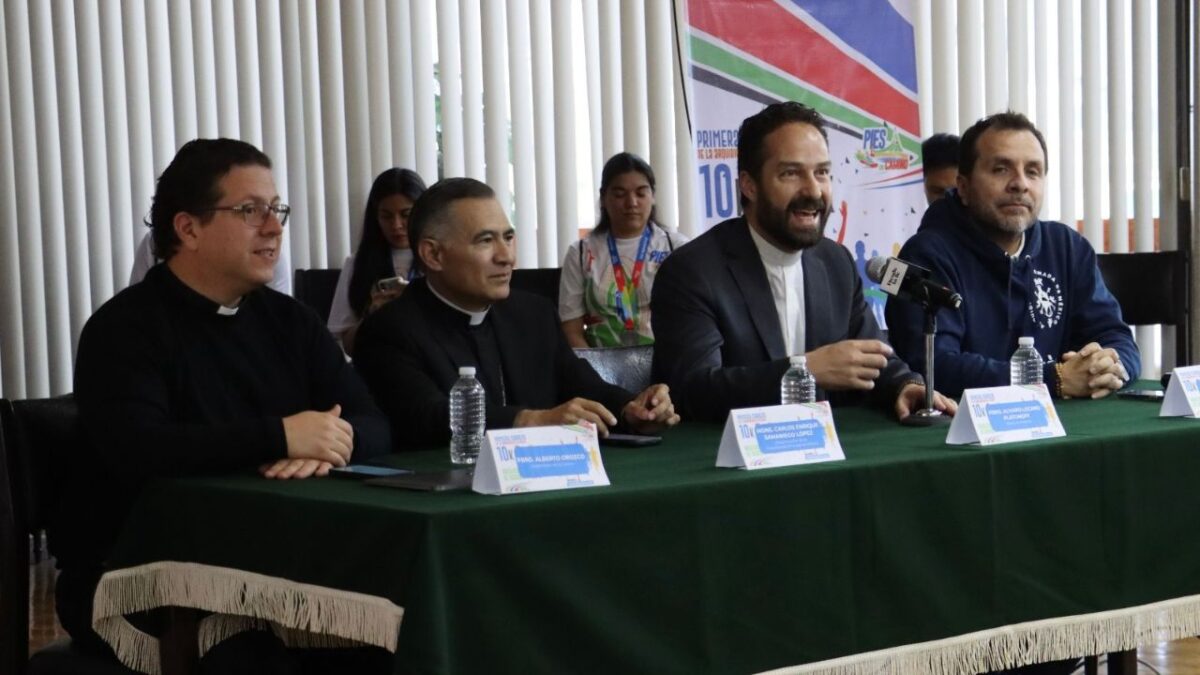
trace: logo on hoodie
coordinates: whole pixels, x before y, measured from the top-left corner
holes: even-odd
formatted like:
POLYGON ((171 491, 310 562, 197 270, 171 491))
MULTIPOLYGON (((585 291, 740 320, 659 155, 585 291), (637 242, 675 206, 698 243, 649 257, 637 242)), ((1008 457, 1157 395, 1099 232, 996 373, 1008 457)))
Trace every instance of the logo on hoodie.
POLYGON ((1061 321, 1063 306, 1063 295, 1061 286, 1057 280, 1052 274, 1038 270, 1033 270, 1034 294, 1028 307, 1030 317, 1040 329, 1045 330, 1052 328, 1061 321))

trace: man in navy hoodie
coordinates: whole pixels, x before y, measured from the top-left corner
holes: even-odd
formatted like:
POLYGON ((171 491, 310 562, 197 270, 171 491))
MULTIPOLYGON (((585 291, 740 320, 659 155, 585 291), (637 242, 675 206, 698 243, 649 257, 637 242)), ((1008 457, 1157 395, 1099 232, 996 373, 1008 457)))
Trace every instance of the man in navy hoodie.
MULTIPOLYGON (((1045 138, 1024 115, 1007 111, 980 120, 962 136, 956 190, 929 206, 918 232, 902 248, 899 258, 932 269, 934 277, 962 294, 964 301, 960 309, 939 312, 935 352, 938 389, 956 397, 966 388, 1008 385, 1010 358, 1021 336, 1032 336, 1045 363, 1043 380, 1055 396, 1102 398, 1139 376, 1140 354, 1118 304, 1103 283, 1092 246, 1072 228, 1057 222, 1038 220, 1047 170, 1045 138)), ((885 312, 891 341, 899 356, 921 373, 925 368, 922 308, 910 302, 889 301, 885 312)))

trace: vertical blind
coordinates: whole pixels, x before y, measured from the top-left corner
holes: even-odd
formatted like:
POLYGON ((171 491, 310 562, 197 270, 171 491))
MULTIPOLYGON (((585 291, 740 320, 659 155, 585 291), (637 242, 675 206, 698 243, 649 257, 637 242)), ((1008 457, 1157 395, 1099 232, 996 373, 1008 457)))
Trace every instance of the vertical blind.
POLYGON ((676 107, 685 70, 676 64, 672 4, 667 0, 219 0, 52 0, 4 0, 0 10, 0 314, 0 395, 35 398, 70 391, 75 341, 91 312, 126 285, 157 177, 182 144, 195 137, 232 136, 256 144, 272 158, 279 191, 294 209, 285 236, 296 268, 339 267, 357 242, 365 199, 374 176, 389 166, 411 166, 430 183, 443 176, 467 175, 488 181, 514 218, 521 266, 555 266, 580 229, 595 223, 597 170, 609 155, 628 148, 649 158, 660 176, 658 200, 665 224, 690 229, 690 202, 679 205, 676 171, 692 176, 687 152, 676 154, 676 143, 689 134, 676 107))
MULTIPOLYGON (((923 137, 936 132, 960 133, 982 116, 1009 109, 1027 114, 1047 137, 1049 171, 1041 217, 1075 225, 1098 252, 1151 251, 1176 247, 1175 85, 1174 2, 1129 2, 1125 0, 917 0, 914 10, 923 137)), ((1143 356, 1143 372, 1151 373, 1174 364, 1174 330, 1138 326, 1135 334, 1143 356)))
MULTIPOLYGON (((273 159, 279 191, 294 209, 285 236, 296 268, 339 267, 357 241, 366 193, 375 174, 391 166, 411 166, 428 181, 459 174, 487 180, 514 218, 520 266, 556 266, 579 229, 594 224, 599 169, 605 158, 625 149, 647 157, 658 175, 658 209, 664 224, 693 232, 696 175, 684 102, 690 101, 678 36, 686 35, 686 3, 679 0, 156 0, 2 0, 0 27, 0 394, 14 399, 70 392, 74 348, 80 329, 93 310, 125 286, 157 176, 181 144, 195 137, 234 136, 258 145, 273 159)), ((1076 223, 1098 249, 1143 250, 1174 247, 1175 181, 1174 144, 1173 3, 1117 0, 913 0, 923 134, 960 131, 985 114, 1010 107, 1028 114, 1047 134, 1052 175, 1043 216, 1076 223)), ((1138 329, 1147 362, 1157 365, 1156 333, 1138 329)))

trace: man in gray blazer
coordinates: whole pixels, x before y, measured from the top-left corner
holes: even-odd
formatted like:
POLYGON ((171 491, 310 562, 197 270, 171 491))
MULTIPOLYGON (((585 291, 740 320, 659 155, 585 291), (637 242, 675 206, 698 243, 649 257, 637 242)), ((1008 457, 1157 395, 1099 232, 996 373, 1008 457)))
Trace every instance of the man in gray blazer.
MULTIPOLYGON (((780 402, 780 381, 791 355, 805 354, 822 397, 836 405, 858 402, 867 397, 879 405, 892 407, 900 419, 924 405, 924 381, 892 353, 863 298, 862 283, 848 250, 823 236, 832 206, 831 165, 823 119, 817 111, 796 102, 785 102, 769 106, 741 124, 738 143, 739 184, 744 217, 724 221, 674 253, 661 267, 654 286, 655 379, 667 382, 684 416, 721 422, 731 408, 773 405, 780 402)), ((955 403, 935 393, 935 407, 953 415, 955 403)))

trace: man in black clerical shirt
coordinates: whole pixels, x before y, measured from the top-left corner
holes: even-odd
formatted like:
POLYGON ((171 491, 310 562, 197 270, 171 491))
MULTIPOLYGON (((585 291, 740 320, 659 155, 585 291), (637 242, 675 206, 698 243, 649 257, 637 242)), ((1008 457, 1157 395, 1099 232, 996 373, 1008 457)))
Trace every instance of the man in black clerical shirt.
POLYGON ((572 424, 585 420, 595 423, 602 434, 617 426, 640 432, 652 432, 679 422, 666 385, 652 385, 638 395, 603 381, 587 362, 577 357, 565 341, 552 304, 536 296, 509 289, 515 260, 514 231, 490 187, 471 178, 452 178, 432 186, 414 203, 409 222, 409 237, 424 278, 413 282, 402 296, 366 318, 357 337, 355 364, 392 423, 397 443, 426 444, 442 442, 449 437, 448 395, 461 366, 474 366, 486 392, 487 428, 572 424))
POLYGON ((51 539, 61 569, 56 598, 61 623, 82 648, 108 651, 91 629, 92 597, 108 551, 134 498, 146 481, 154 477, 255 471, 272 480, 325 475, 331 467, 389 451, 389 426, 316 314, 291 298, 269 288, 289 211, 278 195, 267 156, 241 140, 195 140, 185 144, 159 178, 150 215, 155 256, 165 261, 150 269, 143 281, 122 291, 95 312, 80 337, 74 386, 87 447, 75 459, 73 484, 64 491, 64 511, 51 539))

